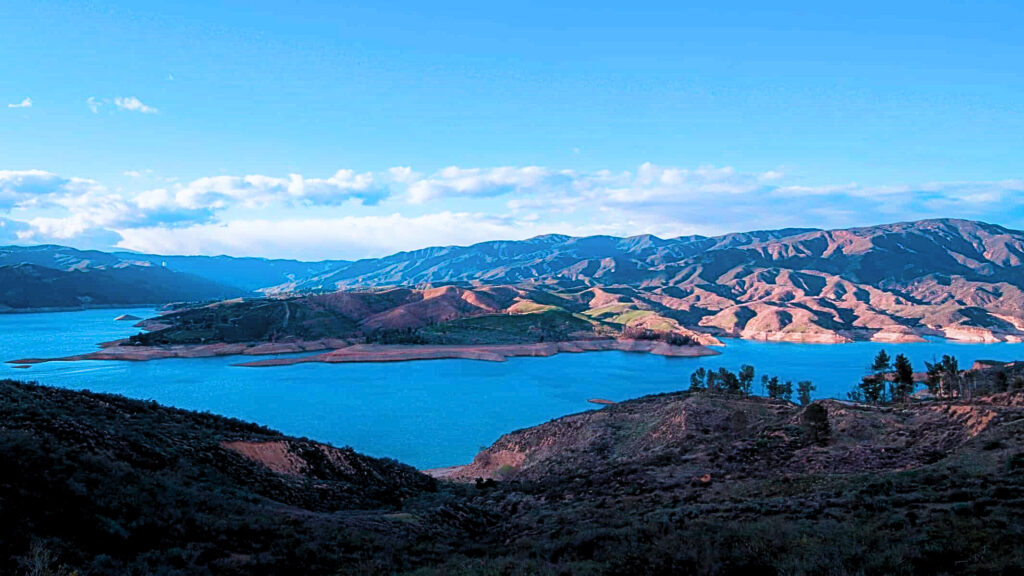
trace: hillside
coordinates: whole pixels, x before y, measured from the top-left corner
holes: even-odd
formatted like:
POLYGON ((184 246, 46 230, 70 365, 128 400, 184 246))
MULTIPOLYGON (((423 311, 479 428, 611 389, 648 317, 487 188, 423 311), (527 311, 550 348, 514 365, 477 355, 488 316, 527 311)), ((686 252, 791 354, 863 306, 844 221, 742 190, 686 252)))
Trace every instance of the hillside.
MULTIPOLYGON (((1024 233, 985 223, 945 219, 830 231, 798 229, 662 239, 650 235, 627 238, 548 235, 522 241, 497 241, 462 247, 434 247, 370 260, 309 263, 252 259, 154 256, 81 252, 55 246, 0 250, 0 264, 22 260, 62 270, 115 270, 132 262, 181 274, 195 274, 233 287, 232 296, 252 295, 256 289, 272 296, 268 309, 286 310, 274 301, 308 303, 317 324, 335 326, 329 330, 311 329, 338 337, 353 327, 373 330, 406 329, 418 323, 420 304, 405 303, 383 316, 370 308, 354 315, 344 310, 346 296, 337 296, 340 309, 315 295, 337 292, 360 293, 370 289, 459 287, 471 291, 486 290, 524 301, 518 308, 495 304, 468 311, 465 304, 429 302, 439 315, 514 312, 553 306, 601 323, 687 331, 707 340, 722 336, 801 342, 830 343, 857 340, 914 341, 930 335, 969 341, 1024 341, 1024 233)), ((253 317, 240 310, 240 322, 282 331, 259 304, 253 317)), ((178 285, 196 276, 181 276, 178 285)), ((94 295, 111 303, 119 299, 94 295)))
POLYGON ((43 268, 61 271, 110 270, 129 266, 163 268, 169 271, 181 273, 210 283, 231 287, 234 296, 250 295, 263 288, 306 277, 343 265, 344 261, 305 262, 294 260, 279 260, 259 258, 239 258, 224 256, 179 256, 157 255, 129 252, 117 252, 109 253, 93 250, 81 250, 57 245, 40 245, 36 246, 0 246, 0 267, 30 264, 43 268))
POLYGON ((280 287, 289 290, 328 290, 361 286, 462 282, 477 284, 526 283, 557 292, 578 292, 592 287, 616 294, 620 307, 641 311, 652 310, 689 328, 720 336, 807 342, 842 342, 859 339, 909 341, 932 335, 971 341, 1021 341, 1024 329, 1024 233, 988 224, 959 220, 930 220, 843 230, 787 230, 733 234, 715 238, 691 237, 664 240, 651 236, 629 238, 545 236, 522 242, 491 242, 468 247, 435 248, 353 263, 328 274, 280 287))
POLYGON ((0 451, 5 462, 18 464, 0 467, 0 509, 5 520, 0 527, 0 573, 28 573, 34 546, 43 547, 63 563, 90 574, 135 574, 251 573, 246 566, 258 566, 263 574, 296 564, 318 573, 367 561, 370 556, 415 537, 417 526, 401 520, 402 500, 436 490, 435 481, 406 466, 301 439, 290 438, 252 424, 116 397, 0 381, 0 451))
POLYGON ((965 401, 915 402, 905 407, 876 407, 821 400, 804 408, 782 401, 705 393, 651 395, 505 435, 467 466, 432 473, 468 483, 433 480, 397 463, 282 435, 251 424, 111 396, 55 389, 0 381, 0 458, 19 465, 0 467, 0 572, 15 574, 42 573, 64 567, 91 574, 485 574, 830 574, 1010 573, 1024 561, 1024 400, 1017 391, 965 401))
POLYGON ((720 343, 712 337, 688 330, 670 318, 662 317, 653 312, 622 309, 620 313, 606 314, 610 309, 604 304, 614 302, 616 297, 594 289, 582 294, 564 294, 523 286, 482 286, 474 288, 447 286, 427 289, 401 288, 338 292, 284 298, 231 301, 175 311, 140 325, 150 330, 106 347, 103 354, 129 353, 135 355, 139 347, 163 347, 245 343, 254 345, 323 342, 322 348, 341 348, 355 344, 370 344, 454 347, 512 345, 616 339, 660 341, 671 346, 720 343))
POLYGON ((669 263, 685 260, 708 251, 792 236, 810 231, 806 229, 785 229, 774 231, 761 231, 715 237, 691 236, 669 239, 647 235, 624 238, 608 236, 576 237, 561 235, 545 235, 522 241, 492 241, 469 246, 434 247, 344 264, 327 273, 278 286, 277 291, 326 291, 359 287, 477 282, 493 284, 544 283, 554 282, 607 285, 636 285, 646 283, 653 271, 669 263))
POLYGON ((222 299, 237 294, 236 289, 189 275, 170 271, 159 267, 124 265, 107 268, 93 268, 58 270, 31 264, 22 264, 14 266, 0 266, 0 312, 53 308, 66 309, 102 306, 158 305, 173 302, 192 302, 222 299))

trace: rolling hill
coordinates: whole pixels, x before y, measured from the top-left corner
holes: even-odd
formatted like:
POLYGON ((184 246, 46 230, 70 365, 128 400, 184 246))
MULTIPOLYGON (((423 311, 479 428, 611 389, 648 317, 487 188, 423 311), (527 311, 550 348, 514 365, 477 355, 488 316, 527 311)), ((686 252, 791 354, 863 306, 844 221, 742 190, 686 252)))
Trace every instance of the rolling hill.
MULTIPOLYGON (((131 255, 81 252, 55 247, 0 251, 0 264, 19 260, 68 270, 117 267, 132 262, 195 275, 235 288, 235 296, 261 292, 277 298, 379 288, 488 287, 529 292, 515 308, 500 311, 514 313, 552 306, 596 320, 643 327, 684 328, 718 336, 809 342, 844 342, 857 339, 910 340, 935 335, 971 341, 1024 340, 1024 233, 990 224, 954 219, 940 219, 840 230, 794 229, 663 239, 648 235, 627 238, 548 235, 521 241, 497 241, 462 247, 435 247, 373 259, 311 263, 246 259, 131 255)), ((380 328, 403 328, 402 311, 381 320, 380 328)))

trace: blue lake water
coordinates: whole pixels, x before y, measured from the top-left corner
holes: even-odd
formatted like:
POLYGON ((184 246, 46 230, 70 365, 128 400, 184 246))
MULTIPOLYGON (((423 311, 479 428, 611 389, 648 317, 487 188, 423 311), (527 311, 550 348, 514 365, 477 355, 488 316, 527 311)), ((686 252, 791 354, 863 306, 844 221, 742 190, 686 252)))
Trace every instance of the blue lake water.
MULTIPOLYGON (((48 385, 121 394, 187 409, 203 410, 256 422, 285 433, 354 448, 370 455, 391 457, 422 468, 468 463, 478 450, 505 433, 575 412, 598 408, 587 399, 602 398, 618 401, 648 394, 687 389, 689 376, 697 367, 737 369, 743 363, 754 365, 760 373, 776 374, 785 379, 815 381, 818 396, 842 397, 858 381, 878 349, 907 354, 920 371, 924 363, 944 354, 954 354, 963 366, 979 359, 1024 360, 1024 344, 969 344, 944 341, 899 345, 870 343, 831 345, 786 344, 731 340, 718 357, 674 358, 615 352, 562 354, 547 358, 514 358, 504 363, 458 360, 365 364, 306 364, 269 368, 233 367, 243 358, 172 359, 143 362, 96 361, 42 364, 19 370, 8 364, 0 364, 0 378, 35 380, 48 385)), ((0 360, 69 355, 93 351, 98 343, 138 333, 131 323, 112 320, 122 314, 153 316, 151 309, 107 309, 60 313, 0 315, 0 360)))

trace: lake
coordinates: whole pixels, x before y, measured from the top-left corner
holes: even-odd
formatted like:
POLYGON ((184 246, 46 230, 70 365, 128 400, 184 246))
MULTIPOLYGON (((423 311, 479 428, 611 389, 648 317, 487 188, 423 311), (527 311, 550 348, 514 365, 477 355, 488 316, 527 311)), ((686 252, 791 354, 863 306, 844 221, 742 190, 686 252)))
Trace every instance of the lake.
MULTIPOLYGON (((954 354, 964 367, 979 359, 1024 360, 1024 344, 968 344, 940 340, 913 344, 858 343, 835 345, 812 345, 729 340, 720 357, 676 358, 616 352, 562 354, 547 358, 513 358, 504 363, 456 360, 366 364, 305 364, 268 368, 233 367, 243 358, 171 359, 142 362, 95 361, 41 364, 23 370, 0 364, 0 378, 34 380, 48 385, 121 394, 187 409, 208 411, 259 423, 285 433, 354 448, 366 454, 391 457, 421 468, 468 463, 479 450, 505 433, 571 413, 599 408, 586 399, 601 398, 619 401, 648 394, 686 389, 691 372, 699 367, 738 369, 741 364, 753 364, 760 373, 776 374, 785 379, 815 381, 818 397, 843 397, 862 376, 878 349, 907 354, 918 371, 941 354, 954 354)), ((155 315, 151 309, 105 309, 74 312, 31 314, 0 314, 0 360, 71 355, 95 350, 97 343, 138 333, 131 323, 113 321, 121 313, 144 317, 155 315)))

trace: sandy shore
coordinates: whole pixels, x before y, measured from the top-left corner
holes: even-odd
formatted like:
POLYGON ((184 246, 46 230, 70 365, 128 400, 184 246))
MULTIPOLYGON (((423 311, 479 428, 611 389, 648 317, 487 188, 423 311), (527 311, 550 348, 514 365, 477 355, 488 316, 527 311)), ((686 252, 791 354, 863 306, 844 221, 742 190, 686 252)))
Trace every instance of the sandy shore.
MULTIPOLYGON (((103 343, 100 351, 59 358, 25 358, 6 361, 19 367, 53 361, 105 360, 134 361, 173 358, 199 358, 236 355, 263 356, 309 352, 324 352, 319 354, 297 358, 274 358, 243 363, 239 366, 260 367, 286 365, 311 362, 335 363, 356 362, 388 362, 439 359, 468 359, 499 362, 511 357, 530 356, 549 356, 559 353, 573 353, 591 351, 618 351, 648 353, 665 356, 690 357, 716 355, 720 353, 705 346, 674 346, 658 341, 619 339, 606 339, 502 345, 391 345, 358 344, 355 340, 331 339, 269 343, 226 343, 161 346, 129 346, 126 339, 103 343)), ((930 327, 916 331, 904 328, 873 331, 757 332, 747 331, 726 336, 752 340, 813 344, 837 344, 861 341, 896 343, 925 342, 924 336, 933 336, 955 341, 982 343, 1023 341, 1020 336, 971 327, 930 327)), ((158 322, 159 317, 139 324, 158 322)))
POLYGON ((715 355, 719 353, 702 346, 672 346, 662 342, 630 340, 590 340, 550 343, 510 345, 453 346, 437 345, 394 345, 354 344, 350 341, 331 339, 274 343, 223 343, 203 345, 156 346, 129 346, 122 340, 101 344, 102 350, 85 354, 54 358, 26 358, 7 361, 11 364, 28 365, 57 361, 105 360, 130 361, 142 361, 172 358, 198 358, 239 355, 258 356, 323 351, 323 354, 294 358, 275 358, 237 364, 241 366, 277 366, 311 362, 341 363, 348 362, 387 362, 438 359, 468 359, 488 361, 503 361, 510 357, 523 356, 549 356, 562 352, 579 352, 612 350, 649 353, 665 356, 688 357, 715 355))
POLYGON ((334 339, 288 342, 278 343, 221 343, 200 345, 152 346, 135 346, 125 345, 127 340, 119 340, 100 344, 102 350, 84 354, 54 358, 28 358, 8 361, 8 363, 27 365, 58 361, 102 360, 137 361, 172 358, 200 358, 237 355, 250 355, 255 356, 331 350, 351 345, 349 341, 334 339))
POLYGON ((617 351, 646 353, 674 357, 694 357, 716 355, 720 353, 703 346, 674 346, 661 342, 652 341, 604 339, 528 344, 463 346, 441 345, 354 345, 317 355, 295 358, 276 358, 243 363, 239 366, 258 367, 278 366, 312 362, 333 363, 362 362, 388 362, 439 359, 466 359, 501 362, 511 357, 546 357, 561 353, 577 353, 595 351, 617 351))

